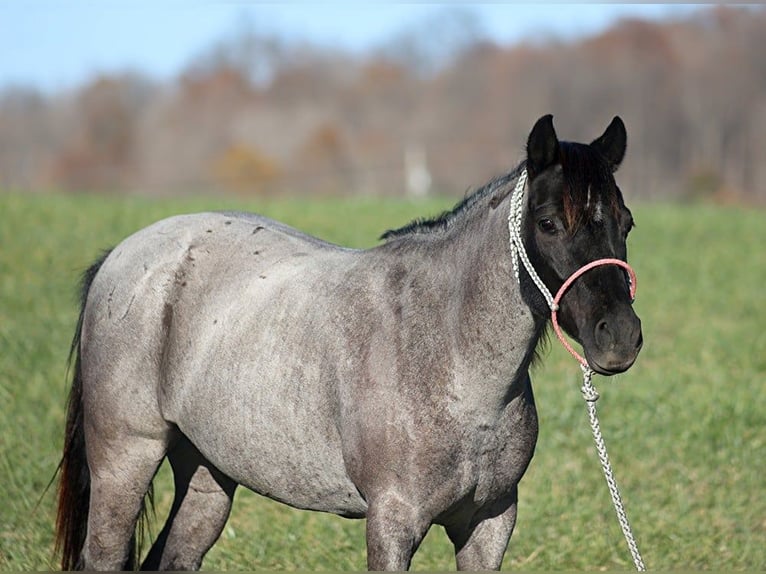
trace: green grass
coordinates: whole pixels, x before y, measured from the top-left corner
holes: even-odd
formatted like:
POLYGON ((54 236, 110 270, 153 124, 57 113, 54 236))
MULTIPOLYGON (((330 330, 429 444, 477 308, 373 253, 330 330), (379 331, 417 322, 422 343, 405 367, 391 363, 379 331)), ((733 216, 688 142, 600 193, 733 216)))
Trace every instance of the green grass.
MULTIPOLYGON (((754 570, 766 567, 766 403, 763 398, 766 375, 766 308, 763 295, 766 276, 766 218, 762 211, 706 206, 644 205, 633 208, 638 224, 630 239, 631 260, 639 279, 636 307, 644 323, 645 347, 633 370, 611 380, 595 377, 602 397, 598 404, 603 432, 645 562, 652 569, 754 570)), ((238 201, 212 198, 160 200, 109 197, 0 194, 0 569, 43 570, 57 567, 52 553, 54 490, 41 496, 59 460, 67 389, 66 358, 76 319, 75 286, 80 272, 104 249, 139 228, 166 215, 207 209, 241 208, 258 211, 344 245, 371 246, 382 230, 448 207, 452 200, 417 202, 366 199, 238 201)), ((503 566, 508 569, 527 570, 576 569, 627 569, 631 566, 595 455, 579 386, 579 368, 553 341, 543 366, 533 374, 542 428, 536 455, 520 487, 519 521, 503 566)), ((203 565, 207 569, 364 569, 364 522, 293 510, 240 489, 229 524, 203 565)), ((414 559, 413 568, 423 570, 454 569, 453 553, 442 530, 434 527, 414 559)), ((171 499, 168 470, 163 468, 157 480, 158 515, 166 511, 171 499)))

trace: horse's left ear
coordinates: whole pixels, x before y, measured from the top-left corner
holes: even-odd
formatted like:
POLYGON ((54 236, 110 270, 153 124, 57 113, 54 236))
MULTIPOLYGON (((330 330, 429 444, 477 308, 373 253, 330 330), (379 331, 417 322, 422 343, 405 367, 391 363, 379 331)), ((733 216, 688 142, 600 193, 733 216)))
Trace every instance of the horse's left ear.
POLYGON ((619 116, 615 116, 610 124, 602 135, 591 143, 590 145, 604 157, 613 172, 617 170, 625 155, 627 138, 626 130, 623 122, 619 116))

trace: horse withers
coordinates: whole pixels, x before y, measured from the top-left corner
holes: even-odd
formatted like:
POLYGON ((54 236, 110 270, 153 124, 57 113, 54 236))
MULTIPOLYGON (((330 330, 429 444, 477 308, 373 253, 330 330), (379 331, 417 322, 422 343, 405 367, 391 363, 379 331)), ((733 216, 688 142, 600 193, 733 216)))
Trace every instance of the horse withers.
MULTIPOLYGON (((539 426, 528 372, 549 321, 549 309, 524 268, 515 280, 510 254, 508 220, 511 191, 524 169, 528 177, 521 231, 526 252, 542 280, 553 293, 580 266, 598 258, 626 259, 626 239, 633 222, 613 175, 625 155, 626 132, 619 117, 591 144, 558 141, 550 115, 539 119, 529 135, 526 160, 510 172, 489 182, 443 215, 384 233, 382 244, 366 251, 341 248, 261 216, 242 213, 204 213, 167 218, 130 236, 94 264, 83 276, 81 314, 72 347, 74 366, 59 487, 57 535, 63 567, 108 570, 135 567, 136 527, 158 465, 167 457, 174 473, 175 496, 168 519, 141 566, 145 569, 196 569, 223 529, 238 484, 291 506, 366 519, 368 568, 405 570, 431 524, 441 524, 454 544, 458 569, 499 569, 516 520, 519 482, 533 455, 539 426)), ((642 344, 640 322, 633 310, 624 270, 612 266, 596 268, 578 280, 562 299, 558 314, 562 327, 582 345, 591 368, 607 376, 630 368, 642 344)))

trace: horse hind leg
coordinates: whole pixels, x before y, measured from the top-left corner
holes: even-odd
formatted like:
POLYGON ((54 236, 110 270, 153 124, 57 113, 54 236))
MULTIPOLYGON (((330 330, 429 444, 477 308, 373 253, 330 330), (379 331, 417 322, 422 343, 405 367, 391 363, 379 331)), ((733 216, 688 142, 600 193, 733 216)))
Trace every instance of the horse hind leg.
POLYGON ((217 470, 191 443, 186 437, 182 437, 168 454, 174 476, 175 496, 168 519, 141 567, 142 570, 198 570, 206 553, 219 538, 228 518, 237 484, 217 470))
POLYGON ((88 465, 90 469, 90 493, 87 529, 79 566, 87 570, 112 570, 131 569, 133 562, 136 524, 144 507, 144 500, 159 465, 165 454, 167 444, 165 440, 130 437, 124 437, 120 440, 95 440, 91 438, 88 445, 88 465))

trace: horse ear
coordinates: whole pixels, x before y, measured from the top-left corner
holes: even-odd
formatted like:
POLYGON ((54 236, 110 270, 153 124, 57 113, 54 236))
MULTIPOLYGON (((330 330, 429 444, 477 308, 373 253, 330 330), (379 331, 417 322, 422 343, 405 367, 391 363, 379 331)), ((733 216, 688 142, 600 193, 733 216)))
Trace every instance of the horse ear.
POLYGON ((536 177, 543 172, 547 168, 560 161, 559 154, 559 140, 553 127, 553 117, 550 113, 536 121, 527 141, 527 170, 530 178, 536 177))
POLYGON ((590 145, 604 157, 612 171, 616 171, 625 156, 627 135, 625 127, 623 122, 619 116, 615 116, 603 135, 593 141, 590 145))
POLYGON ((527 144, 527 168, 530 178, 534 178, 547 168, 559 161, 559 142, 553 126, 553 116, 549 114, 538 119, 530 133, 527 144))

